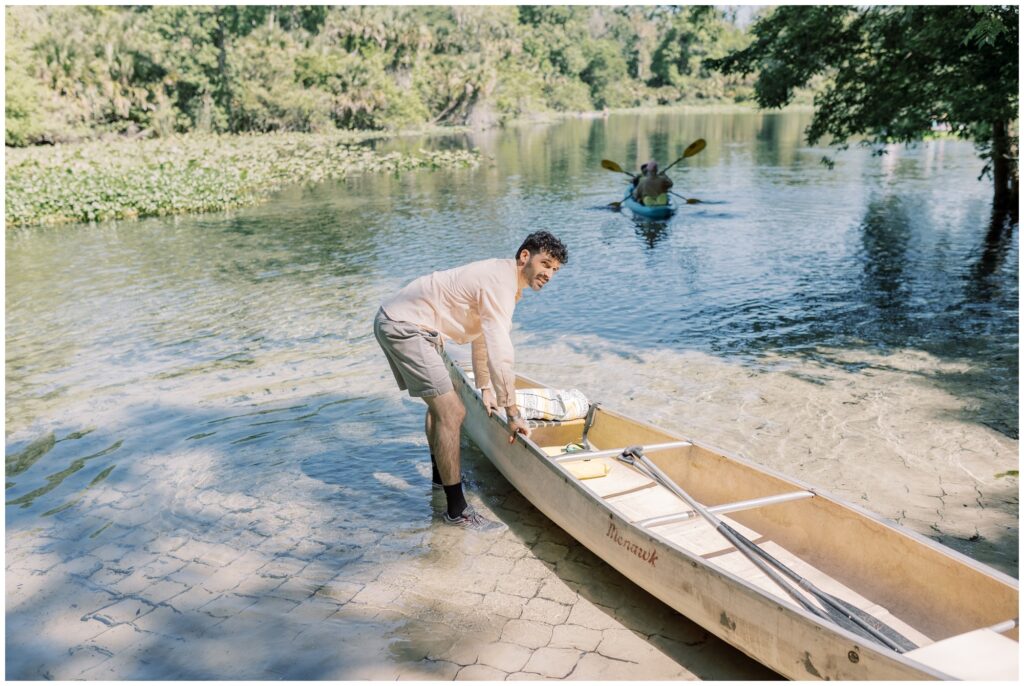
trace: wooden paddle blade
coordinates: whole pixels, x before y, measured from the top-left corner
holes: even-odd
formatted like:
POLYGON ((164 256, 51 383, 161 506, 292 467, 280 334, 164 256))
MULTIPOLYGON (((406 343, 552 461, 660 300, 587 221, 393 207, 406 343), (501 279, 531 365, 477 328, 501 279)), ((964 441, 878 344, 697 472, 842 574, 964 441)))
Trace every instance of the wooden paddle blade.
POLYGON ((699 153, 706 147, 706 141, 702 138, 696 140, 687 147, 684 152, 683 158, 687 158, 699 153))
POLYGON ((623 168, 620 165, 613 161, 605 159, 601 160, 601 166, 606 169, 616 172, 624 172, 623 168))
POLYGON ((688 204, 698 204, 702 202, 698 199, 692 198, 687 198, 678 193, 670 190, 669 193, 680 199, 684 201, 688 204))
POLYGON ((687 158, 697 154, 706 147, 706 141, 703 139, 697 139, 685 149, 683 155, 667 167, 661 172, 663 174, 680 162, 687 158))

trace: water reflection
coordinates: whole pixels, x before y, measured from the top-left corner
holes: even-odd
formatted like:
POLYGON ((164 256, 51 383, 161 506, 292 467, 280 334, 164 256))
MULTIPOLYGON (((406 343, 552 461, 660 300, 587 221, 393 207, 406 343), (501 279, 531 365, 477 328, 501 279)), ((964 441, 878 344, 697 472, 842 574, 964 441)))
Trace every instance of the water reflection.
POLYGON ((879 329, 907 326, 906 308, 912 286, 904 272, 908 264, 908 246, 909 240, 908 221, 898 198, 886 197, 869 204, 862 226, 862 245, 859 257, 862 267, 861 288, 864 294, 864 302, 872 306, 875 312, 871 317, 878 319, 879 329))
POLYGON ((644 241, 648 249, 654 249, 656 245, 664 239, 669 225, 669 221, 660 221, 638 218, 632 218, 632 222, 635 228, 636 235, 644 241))
POLYGON ((977 261, 971 269, 971 287, 975 289, 970 295, 979 300, 988 301, 997 296, 1000 288, 1000 279, 991 279, 1003 269, 1007 257, 1013 247, 1013 239, 1017 224, 1015 217, 1004 209, 995 208, 977 261))

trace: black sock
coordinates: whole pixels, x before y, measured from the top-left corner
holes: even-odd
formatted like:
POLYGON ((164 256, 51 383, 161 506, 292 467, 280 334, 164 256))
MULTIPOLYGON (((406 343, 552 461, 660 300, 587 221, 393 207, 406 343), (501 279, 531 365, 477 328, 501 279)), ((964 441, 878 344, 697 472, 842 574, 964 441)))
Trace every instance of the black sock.
POLYGON ((447 510, 448 516, 454 518, 461 514, 468 506, 463 495, 462 482, 452 485, 443 487, 447 500, 447 510))
POLYGON ((431 452, 432 474, 432 484, 442 485, 442 481, 437 465, 436 460, 433 454, 431 452))

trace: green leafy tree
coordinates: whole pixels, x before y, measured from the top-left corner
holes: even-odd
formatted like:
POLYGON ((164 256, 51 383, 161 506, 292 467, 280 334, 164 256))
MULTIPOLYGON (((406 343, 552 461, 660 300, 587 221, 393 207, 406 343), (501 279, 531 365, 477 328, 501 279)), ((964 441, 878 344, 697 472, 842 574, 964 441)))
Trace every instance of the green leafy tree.
POLYGON ((290 33, 281 28, 283 22, 269 21, 265 24, 237 42, 233 51, 238 83, 234 97, 234 114, 237 128, 247 131, 300 131, 316 133, 326 133, 336 128, 330 114, 332 110, 331 96, 325 89, 308 87, 297 72, 299 65, 307 65, 308 53, 290 33))
POLYGON ((947 123, 956 135, 975 141, 986 164, 981 173, 993 176, 996 206, 1016 206, 1018 199, 1017 139, 1010 130, 1018 115, 1018 8, 1014 6, 888 6, 866 7, 832 6, 785 6, 758 20, 752 29, 753 43, 711 64, 726 73, 758 74, 754 94, 761 107, 781 107, 793 100, 796 91, 826 76, 815 97, 815 115, 806 135, 811 144, 826 136, 842 147, 851 137, 864 135, 873 144, 917 141, 930 132, 934 122, 947 123))
POLYGON ((627 93, 623 92, 623 87, 629 79, 627 60, 616 44, 609 40, 591 41, 588 46, 587 65, 580 74, 580 79, 590 87, 592 99, 597 107, 620 107, 633 105, 627 93))
POLYGON ((711 78, 705 63, 706 59, 724 54, 716 49, 728 31, 728 24, 725 20, 724 13, 710 6, 696 6, 688 8, 666 8, 667 14, 662 24, 667 26, 667 31, 663 31, 652 56, 650 85, 657 87, 670 86, 678 90, 678 97, 688 98, 693 97, 701 98, 721 96, 721 88, 717 80, 711 78))
POLYGON ((721 55, 720 36, 733 36, 718 9, 651 6, 417 6, 143 5, 139 6, 13 6, 6 8, 6 141, 10 146, 63 142, 112 134, 140 136, 193 132, 310 131, 398 128, 428 122, 485 126, 542 111, 573 111, 675 102, 690 94, 724 96, 723 79, 702 67, 703 55, 721 55))
POLYGON ((586 24, 585 9, 574 6, 524 6, 519 8, 519 21, 528 28, 523 46, 547 72, 575 78, 588 66, 588 59, 585 51, 590 40, 586 24))

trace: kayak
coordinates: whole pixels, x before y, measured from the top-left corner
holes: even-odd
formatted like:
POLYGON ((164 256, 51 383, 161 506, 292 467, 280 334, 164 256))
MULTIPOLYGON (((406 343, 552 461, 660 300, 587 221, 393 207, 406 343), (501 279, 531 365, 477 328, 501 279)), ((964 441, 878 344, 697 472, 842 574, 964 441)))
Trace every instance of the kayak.
MULTIPOLYGON (((1018 581, 1007 575, 812 486, 693 440, 592 403, 583 418, 560 421, 531 421, 531 438, 518 437, 510 446, 503 412, 489 416, 473 383, 466 350, 450 345, 445 352, 446 364, 466 409, 463 431, 522 495, 562 529, 630 580, 711 633, 789 679, 874 680, 964 679, 1016 681, 1018 673, 1018 581)), ((552 389, 519 374, 516 388, 552 389)))
POLYGON ((674 214, 677 208, 670 198, 667 205, 653 206, 647 206, 640 203, 633 199, 631 189, 626 195, 622 202, 622 206, 628 209, 638 216, 651 219, 668 219, 674 214))

